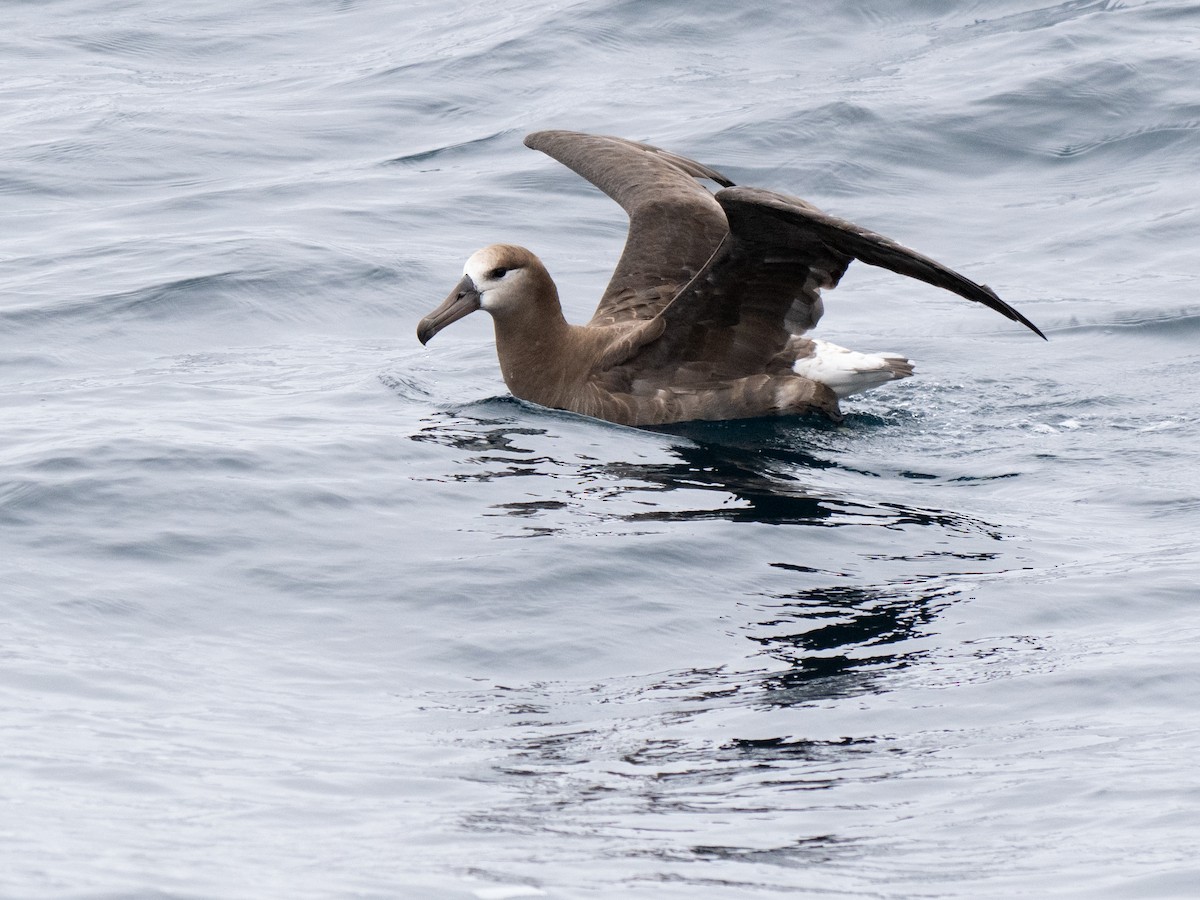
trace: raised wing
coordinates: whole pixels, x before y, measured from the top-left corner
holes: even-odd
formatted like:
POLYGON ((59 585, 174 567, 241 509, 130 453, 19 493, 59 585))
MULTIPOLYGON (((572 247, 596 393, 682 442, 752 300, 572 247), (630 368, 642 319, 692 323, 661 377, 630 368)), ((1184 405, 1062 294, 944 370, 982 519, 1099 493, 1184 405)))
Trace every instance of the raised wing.
POLYGON ((1017 310, 1002 300, 987 286, 976 283, 930 258, 909 249, 883 236, 827 214, 801 200, 766 190, 740 187, 733 187, 717 193, 717 200, 725 211, 732 232, 743 252, 757 253, 790 252, 800 261, 806 256, 815 261, 829 255, 844 260, 842 270, 854 259, 917 279, 982 304, 1027 327, 1044 339, 1044 333, 1017 310))
POLYGON ((718 172, 692 160, 644 144, 620 138, 563 131, 540 131, 526 136, 525 145, 545 153, 575 171, 620 204, 629 216, 630 226, 623 253, 592 320, 594 325, 655 316, 707 262, 727 232, 726 216, 712 194, 696 180, 705 178, 727 187, 733 183, 718 172))
POLYGON ((666 369, 692 373, 697 381, 736 378, 790 365, 789 355, 779 356, 794 336, 814 327, 823 310, 819 289, 835 287, 850 263, 855 259, 912 277, 983 304, 1045 337, 1039 328, 985 286, 976 283, 937 262, 880 235, 824 213, 804 201, 765 190, 732 186, 715 194, 726 215, 730 232, 703 268, 658 315, 664 322, 662 335, 625 360, 642 371, 666 369))

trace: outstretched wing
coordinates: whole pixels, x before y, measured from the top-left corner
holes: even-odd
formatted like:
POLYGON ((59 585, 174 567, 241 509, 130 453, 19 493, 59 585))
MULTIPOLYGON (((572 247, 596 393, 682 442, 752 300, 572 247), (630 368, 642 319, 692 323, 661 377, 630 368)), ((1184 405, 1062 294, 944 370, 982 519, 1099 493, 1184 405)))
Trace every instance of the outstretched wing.
POLYGON ((620 138, 563 131, 539 131, 526 136, 525 145, 545 153, 575 171, 620 204, 631 220, 623 253, 592 321, 595 325, 655 316, 687 282, 707 263, 727 231, 725 215, 712 193, 696 180, 704 178, 728 187, 733 183, 718 172, 699 163, 652 146, 620 138))
POLYGON ((814 327, 823 310, 819 289, 835 287, 853 259, 903 274, 983 304, 1045 337, 1033 323, 987 288, 936 262, 876 233, 824 213, 804 201, 765 190, 733 187, 717 192, 716 198, 726 214, 730 232, 703 268, 658 315, 665 322, 660 337, 624 361, 642 371, 673 369, 699 380, 736 378, 790 365, 791 359, 780 355, 794 336, 814 327))
POLYGON ((803 201, 770 191, 743 187, 733 187, 717 193, 717 200, 725 211, 733 234, 743 248, 759 252, 792 251, 800 261, 806 256, 815 260, 831 254, 844 260, 843 269, 853 258, 917 279, 982 304, 1027 327, 1045 339, 1040 329, 1014 308, 999 298, 991 288, 977 283, 933 260, 878 234, 827 214, 803 201))

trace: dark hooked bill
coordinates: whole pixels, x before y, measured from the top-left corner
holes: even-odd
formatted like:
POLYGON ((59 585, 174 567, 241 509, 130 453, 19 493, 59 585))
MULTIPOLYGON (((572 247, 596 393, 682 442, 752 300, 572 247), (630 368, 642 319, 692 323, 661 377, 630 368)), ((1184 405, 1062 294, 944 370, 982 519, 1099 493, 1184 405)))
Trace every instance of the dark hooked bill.
POLYGON ((419 322, 417 330, 418 339, 424 346, 436 334, 450 324, 481 308, 479 292, 470 276, 465 275, 447 297, 438 307, 419 322))

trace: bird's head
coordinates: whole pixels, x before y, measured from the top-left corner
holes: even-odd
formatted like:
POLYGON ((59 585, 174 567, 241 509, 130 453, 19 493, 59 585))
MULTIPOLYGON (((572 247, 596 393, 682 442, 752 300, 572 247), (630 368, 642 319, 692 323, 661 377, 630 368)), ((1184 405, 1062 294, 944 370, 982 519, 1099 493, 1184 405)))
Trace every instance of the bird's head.
POLYGON ((530 296, 532 283, 544 270, 534 254, 522 247, 504 244, 495 244, 477 251, 467 260, 462 278, 442 303, 420 321, 416 332, 423 345, 446 326, 479 309, 501 316, 519 307, 523 297, 530 296))

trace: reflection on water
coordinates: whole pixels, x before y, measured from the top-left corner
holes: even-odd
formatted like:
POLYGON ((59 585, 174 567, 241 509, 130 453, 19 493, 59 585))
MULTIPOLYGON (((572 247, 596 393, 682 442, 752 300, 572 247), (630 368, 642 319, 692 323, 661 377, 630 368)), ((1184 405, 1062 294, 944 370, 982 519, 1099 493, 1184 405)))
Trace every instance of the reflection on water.
MULTIPOLYGON (((820 486, 822 472, 865 474, 854 483, 867 489, 876 481, 870 474, 844 469, 833 454, 823 455, 799 446, 795 427, 782 432, 772 423, 719 423, 710 430, 691 425, 687 439, 674 435, 652 445, 653 453, 616 443, 625 458, 604 460, 578 453, 562 454, 563 439, 548 429, 516 424, 510 419, 446 414, 428 422, 412 439, 461 450, 445 480, 487 482, 518 476, 530 476, 522 499, 513 499, 510 489, 487 508, 504 517, 524 520, 522 535, 551 535, 570 528, 581 519, 645 524, 713 520, 767 525, 827 528, 867 526, 882 538, 839 557, 832 555, 847 542, 824 543, 816 550, 800 531, 785 544, 801 559, 768 561, 759 556, 742 560, 748 579, 765 563, 776 575, 791 574, 788 590, 754 594, 743 606, 767 615, 740 627, 772 670, 752 684, 771 704, 788 705, 873 690, 881 673, 909 664, 914 656, 902 647, 919 636, 961 589, 961 578, 1003 569, 1001 528, 963 513, 878 500, 820 486), (886 570, 890 580, 882 582, 851 573, 886 570), (929 531, 913 553, 912 530, 929 531), (889 536, 904 531, 910 532, 899 545, 889 536)), ((715 680, 705 676, 706 690, 715 680)))
MULTIPOLYGON (((507 800, 463 817, 462 828, 479 833, 515 835, 518 839, 578 840, 597 833, 605 834, 605 855, 612 859, 650 859, 687 866, 698 861, 727 860, 749 864, 742 878, 726 880, 723 885, 771 883, 773 870, 838 859, 851 863, 866 851, 858 837, 842 831, 824 812, 834 812, 857 780, 882 777, 881 768, 895 763, 895 746, 875 737, 814 738, 803 734, 807 718, 781 706, 763 706, 763 691, 774 692, 773 680, 762 673, 707 669, 678 671, 593 684, 538 684, 514 691, 475 694, 470 703, 483 710, 491 704, 490 727, 464 737, 475 747, 485 747, 494 760, 483 779, 506 785, 507 800), (779 730, 776 736, 729 734, 741 722, 757 730, 772 721, 779 730), (757 826, 737 833, 721 825, 732 818, 751 818, 757 826), (759 709, 751 720, 744 715, 748 706, 759 709)), ((679 880, 698 887, 704 884, 703 870, 680 869, 679 880)))
MULTIPOLYGON (((601 461, 576 453, 570 458, 532 449, 528 444, 555 444, 554 436, 546 429, 517 425, 506 419, 442 414, 410 437, 413 441, 437 443, 466 453, 454 461, 465 469, 444 474, 444 480, 490 482, 503 478, 529 476, 542 479, 541 493, 557 495, 491 504, 492 510, 527 519, 546 512, 583 509, 588 516, 632 522, 655 522, 720 520, 769 524, 838 526, 870 524, 890 528, 917 525, 979 534, 999 540, 1002 534, 995 527, 961 513, 853 498, 804 483, 803 474, 832 469, 854 472, 835 461, 799 447, 771 445, 770 438, 779 436, 774 422, 714 423, 706 441, 704 428, 692 424, 685 439, 676 434, 663 448, 672 458, 665 461, 601 461), (636 502, 634 507, 613 502, 623 499, 636 502), (755 447, 755 435, 767 438, 755 447), (596 500, 608 504, 602 510, 596 500)), ((540 526, 539 533, 556 532, 553 522, 540 526)))
POLYGON ((541 436, 547 434, 544 429, 516 427, 504 420, 472 419, 463 424, 459 419, 449 425, 436 424, 425 428, 410 437, 413 441, 437 443, 472 454, 465 461, 481 467, 466 473, 453 473, 446 476, 448 480, 485 482, 504 477, 530 475, 537 474, 536 464, 555 462, 548 459, 533 457, 530 451, 517 445, 513 439, 518 436, 541 436))
POLYGON ((802 867, 831 862, 847 854, 854 846, 851 841, 831 835, 823 835, 798 840, 784 846, 763 849, 723 846, 695 846, 690 854, 698 859, 709 859, 726 860, 743 863, 758 863, 786 867, 802 867))
POLYGON ((724 860, 745 864, 746 884, 768 884, 772 872, 845 858, 850 865, 865 852, 860 841, 811 811, 836 812, 857 781, 892 777, 901 748, 883 736, 807 734, 813 707, 836 699, 888 692, 898 673, 921 662, 936 619, 964 592, 962 577, 1001 567, 1000 528, 963 513, 874 498, 867 493, 880 479, 847 467, 820 445, 829 435, 818 426, 810 443, 801 429, 749 423, 688 428, 688 434, 626 435, 597 424, 583 434, 501 418, 459 414, 430 418, 412 439, 450 448, 440 480, 491 485, 479 495, 488 510, 525 534, 559 534, 598 521, 670 528, 670 523, 747 523, 728 538, 731 554, 742 537, 751 551, 737 561, 748 588, 731 596, 722 627, 745 647, 726 665, 686 668, 586 683, 546 683, 479 690, 459 699, 489 722, 464 738, 497 756, 484 777, 508 785, 511 801, 474 812, 463 823, 469 830, 557 839, 603 832, 611 857, 655 859, 665 872, 678 863, 682 881, 702 888, 689 864, 724 860), (739 837, 709 826, 725 817, 753 815, 765 810, 772 830, 739 837), (830 532, 831 528, 869 526, 858 540, 830 532), (512 477, 529 476, 516 492, 512 477))
POLYGON ((905 771, 904 748, 887 737, 872 735, 817 736, 807 732, 819 720, 808 710, 828 699, 888 690, 886 675, 915 657, 899 649, 906 636, 915 636, 949 594, 903 596, 882 591, 808 591, 777 599, 771 618, 745 626, 752 640, 775 658, 768 668, 751 652, 743 665, 688 669, 588 683, 548 683, 475 692, 466 700, 489 724, 462 737, 492 759, 481 779, 505 785, 506 800, 468 814, 459 821, 464 830, 522 840, 578 841, 602 833, 607 859, 653 860, 662 865, 655 882, 678 866, 671 878, 699 890, 709 887, 701 862, 730 861, 745 865, 736 873, 726 870, 720 887, 783 885, 788 870, 819 863, 857 864, 869 850, 861 834, 843 828, 846 812, 861 803, 861 783, 892 778, 905 771), (821 613, 808 629, 802 619, 805 610, 821 613), (736 819, 752 826, 734 831, 723 824, 736 819))
POLYGON ((772 606, 775 616, 748 628, 749 636, 770 657, 787 666, 764 677, 761 684, 769 703, 786 706, 879 690, 885 673, 909 665, 920 656, 920 650, 904 650, 902 645, 924 635, 935 618, 959 593, 936 580, 928 583, 893 585, 878 588, 847 585, 817 587, 778 597, 772 606))

